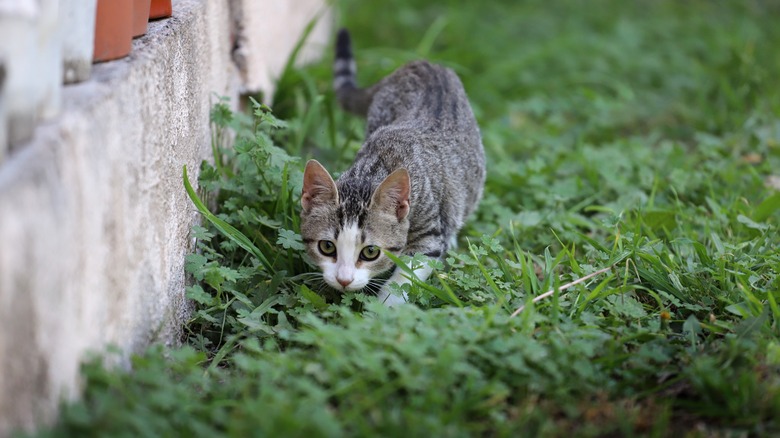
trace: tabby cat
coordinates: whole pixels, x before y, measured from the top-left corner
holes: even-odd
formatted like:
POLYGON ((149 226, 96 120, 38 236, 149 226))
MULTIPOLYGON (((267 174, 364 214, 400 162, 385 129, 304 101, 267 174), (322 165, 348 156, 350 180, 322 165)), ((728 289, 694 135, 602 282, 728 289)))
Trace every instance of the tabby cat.
MULTIPOLYGON (((381 250, 397 255, 423 254, 435 258, 441 258, 453 243, 466 218, 474 211, 481 197, 485 178, 485 160, 479 129, 460 80, 452 70, 423 61, 415 61, 403 66, 370 88, 358 88, 356 84, 356 65, 352 55, 350 36, 346 30, 341 30, 337 37, 334 71, 334 87, 340 104, 347 110, 367 117, 366 140, 357 154, 353 165, 335 181, 318 161, 310 160, 305 167, 302 197, 301 233, 308 253, 321 269, 326 283, 339 291, 378 290, 378 298, 391 307, 407 300, 390 293, 389 282, 408 283, 409 279, 381 250), (373 278, 394 268, 394 272, 382 287, 373 278)), ((425 280, 431 274, 428 266, 415 270, 416 277, 425 280)))

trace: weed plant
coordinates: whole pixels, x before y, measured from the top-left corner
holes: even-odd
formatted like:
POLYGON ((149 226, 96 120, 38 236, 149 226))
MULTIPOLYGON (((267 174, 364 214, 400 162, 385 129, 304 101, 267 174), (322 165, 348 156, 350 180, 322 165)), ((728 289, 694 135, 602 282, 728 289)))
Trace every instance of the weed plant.
POLYGON ((361 142, 364 122, 337 109, 330 88, 330 59, 300 69, 290 61, 272 97, 273 111, 252 99, 249 113, 234 112, 221 100, 212 110, 214 157, 201 167, 197 192, 185 170, 185 187, 206 220, 193 230, 198 249, 186 259, 193 282, 186 295, 197 303, 182 349, 163 351, 159 346, 133 359, 132 373, 105 369, 96 361, 85 366, 86 391, 82 402, 64 406, 60 423, 43 435, 64 436, 568 436, 767 436, 780 433, 780 97, 780 8, 768 1, 720 1, 477 2, 405 0, 390 2, 344 0, 336 6, 355 41, 360 83, 370 84, 410 59, 429 58, 459 72, 479 120, 489 163, 484 201, 452 250, 428 282, 405 286, 413 304, 389 310, 363 294, 329 292, 306 259, 298 232, 301 171, 306 158, 317 157, 330 169, 346 169, 361 142))

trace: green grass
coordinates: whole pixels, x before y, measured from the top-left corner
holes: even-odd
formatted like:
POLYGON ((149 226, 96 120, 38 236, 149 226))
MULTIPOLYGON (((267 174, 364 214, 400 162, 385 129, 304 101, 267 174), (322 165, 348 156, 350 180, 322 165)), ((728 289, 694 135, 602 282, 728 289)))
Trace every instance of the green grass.
POLYGON ((461 76, 480 123, 489 163, 484 202, 461 235, 459 249, 450 253, 428 282, 405 286, 414 304, 391 310, 360 294, 335 295, 324 287, 303 255, 298 229, 301 170, 306 158, 317 157, 330 169, 346 170, 362 140, 363 122, 336 109, 330 89, 330 59, 301 69, 290 67, 280 79, 271 110, 253 102, 251 114, 233 114, 223 102, 212 111, 215 157, 201 168, 199 193, 187 187, 207 221, 194 229, 199 251, 186 259, 195 281, 186 294, 198 304, 182 349, 165 351, 157 347, 133 359, 132 372, 105 370, 97 360, 85 366, 86 391, 82 402, 63 406, 61 422, 41 435, 62 436, 144 435, 323 436, 711 436, 780 434, 780 192, 772 179, 780 176, 780 9, 774 3, 753 1, 435 2, 408 0, 389 2, 345 0, 338 4, 343 25, 352 30, 361 83, 370 84, 408 60, 424 57, 454 68, 461 76), (566 284, 606 268, 605 272, 570 287, 566 284), (550 289, 550 297, 532 301, 550 289))

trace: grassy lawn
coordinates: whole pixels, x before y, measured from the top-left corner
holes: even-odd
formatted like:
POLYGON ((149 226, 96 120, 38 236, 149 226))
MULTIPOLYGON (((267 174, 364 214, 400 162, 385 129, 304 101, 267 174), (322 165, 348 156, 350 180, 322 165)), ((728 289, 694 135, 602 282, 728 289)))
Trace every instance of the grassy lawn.
POLYGON ((481 2, 404 0, 388 1, 343 0, 338 6, 342 24, 352 31, 361 84, 372 83, 410 59, 429 58, 459 72, 479 120, 489 163, 484 200, 452 251, 427 283, 415 283, 408 292, 414 304, 389 310, 362 294, 333 295, 303 257, 298 227, 302 169, 306 159, 316 157, 330 169, 345 170, 362 141, 364 122, 337 109, 330 88, 330 57, 315 65, 285 71, 270 109, 252 103, 252 115, 231 113, 224 103, 213 108, 215 163, 203 165, 198 195, 213 211, 195 231, 200 251, 188 257, 187 268, 196 280, 187 293, 197 304, 182 350, 154 349, 133 359, 133 372, 107 371, 96 361, 83 369, 88 383, 83 401, 63 407, 62 421, 43 436, 426 436, 763 436, 780 434, 780 232, 780 8, 775 3, 752 1, 499 1, 481 2))

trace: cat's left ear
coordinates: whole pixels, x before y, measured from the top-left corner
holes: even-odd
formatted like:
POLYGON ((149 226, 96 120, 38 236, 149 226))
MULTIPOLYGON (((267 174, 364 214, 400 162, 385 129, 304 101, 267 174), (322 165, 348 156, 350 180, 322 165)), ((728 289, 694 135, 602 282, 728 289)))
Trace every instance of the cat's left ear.
POLYGON ((410 178, 406 169, 401 168, 395 171, 385 178, 375 191, 372 197, 371 205, 395 214, 399 222, 407 216, 410 210, 409 196, 410 194, 410 178))

